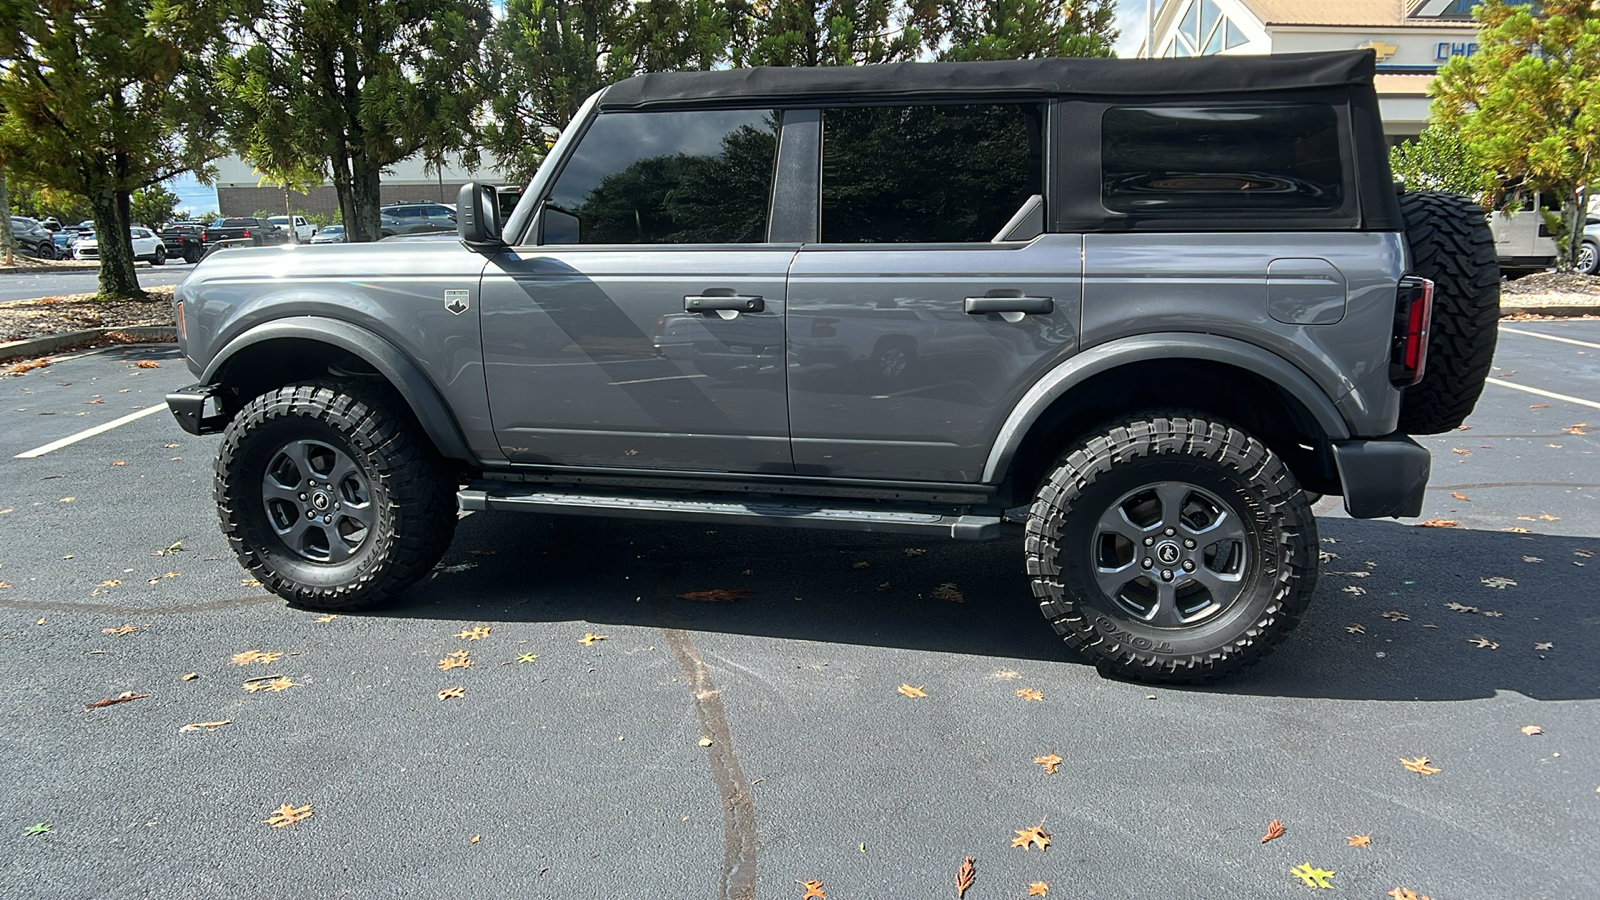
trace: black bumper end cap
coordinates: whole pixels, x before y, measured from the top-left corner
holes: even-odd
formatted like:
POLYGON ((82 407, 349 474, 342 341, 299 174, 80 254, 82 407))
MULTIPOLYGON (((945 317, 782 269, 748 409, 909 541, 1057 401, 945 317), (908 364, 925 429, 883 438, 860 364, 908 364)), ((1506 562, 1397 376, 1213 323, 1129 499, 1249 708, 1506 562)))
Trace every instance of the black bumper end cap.
POLYGON ((215 387, 208 385, 192 385, 167 394, 166 403, 180 426, 187 433, 198 435, 218 433, 226 427, 227 418, 219 413, 207 415, 207 402, 215 398, 215 387))
POLYGON ((1380 439, 1340 441, 1332 442, 1333 452, 1343 491, 1346 512, 1353 518, 1414 517, 1420 515, 1431 470, 1431 453, 1406 435, 1397 433, 1380 439))

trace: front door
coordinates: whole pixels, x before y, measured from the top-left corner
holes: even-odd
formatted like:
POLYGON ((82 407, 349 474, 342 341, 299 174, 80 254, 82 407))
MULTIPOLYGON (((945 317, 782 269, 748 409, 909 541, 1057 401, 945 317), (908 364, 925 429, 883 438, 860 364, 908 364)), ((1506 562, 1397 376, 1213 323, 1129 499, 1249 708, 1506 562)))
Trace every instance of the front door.
POLYGON ((489 261, 482 283, 483 348, 491 413, 501 447, 511 461, 579 466, 792 473, 783 356, 787 269, 799 247, 767 243, 767 221, 777 140, 777 116, 767 110, 602 112, 589 127, 545 199, 538 243, 507 249, 489 261))

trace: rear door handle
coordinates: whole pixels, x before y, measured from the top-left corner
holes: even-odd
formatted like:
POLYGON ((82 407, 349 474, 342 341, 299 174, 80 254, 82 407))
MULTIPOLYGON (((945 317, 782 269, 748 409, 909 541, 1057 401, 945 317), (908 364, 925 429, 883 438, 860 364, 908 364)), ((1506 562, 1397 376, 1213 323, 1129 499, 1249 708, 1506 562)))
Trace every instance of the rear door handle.
POLYGON ((745 312, 760 312, 764 310, 764 299, 758 295, 731 295, 723 296, 701 295, 689 295, 684 297, 684 311, 689 312, 728 311, 745 312))
POLYGON ((1017 297, 987 296, 985 297, 967 297, 964 302, 964 311, 969 314, 1008 313, 1041 314, 1051 314, 1054 310, 1053 298, 1024 296, 1017 297))

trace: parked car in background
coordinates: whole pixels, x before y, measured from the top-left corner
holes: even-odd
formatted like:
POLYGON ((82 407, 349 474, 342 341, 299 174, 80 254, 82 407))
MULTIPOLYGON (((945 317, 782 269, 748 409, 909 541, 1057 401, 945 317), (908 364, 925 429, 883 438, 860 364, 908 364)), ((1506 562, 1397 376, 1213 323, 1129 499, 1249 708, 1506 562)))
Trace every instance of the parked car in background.
POLYGON ((13 238, 21 252, 44 259, 55 259, 57 256, 53 234, 38 221, 28 217, 12 216, 11 221, 13 238))
POLYGON ((230 241, 243 242, 256 246, 279 244, 289 242, 289 231, 279 228, 267 221, 256 217, 232 217, 216 220, 203 231, 203 241, 208 246, 230 241))
POLYGON ((326 227, 319 229, 309 242, 313 244, 336 243, 345 242, 345 230, 343 225, 331 225, 326 227))
POLYGON ((303 216, 297 215, 292 217, 293 221, 291 226, 291 216, 273 216, 266 219, 269 223, 289 233, 293 241, 301 243, 310 242, 318 229, 303 216))
POLYGON ((158 233, 166 248, 167 256, 180 258, 189 263, 195 263, 204 255, 205 245, 203 240, 204 226, 193 223, 174 223, 158 233))
POLYGON ((53 232, 59 231, 62 227, 61 223, 54 216, 48 216, 39 220, 41 225, 47 229, 53 232))
POLYGON ((1503 274, 1511 278, 1545 271, 1555 266, 1558 249, 1554 236, 1544 220, 1541 210, 1560 211, 1536 193, 1532 199, 1524 203, 1522 209, 1512 213, 1495 212, 1490 215, 1490 227, 1495 239, 1496 254, 1503 274))
MULTIPOLYGON (((140 226, 130 227, 130 235, 134 257, 138 260, 145 260, 156 266, 164 265, 167 257, 167 251, 162 239, 149 229, 140 226)), ((92 233, 85 233, 74 245, 74 258, 82 260, 99 259, 98 236, 92 233)))
POLYGON ((456 231, 456 213, 452 206, 439 203, 415 202, 387 205, 380 210, 380 229, 382 237, 407 234, 449 232, 456 231))
POLYGON ((53 242, 56 249, 57 258, 67 258, 71 256, 71 244, 76 239, 80 232, 75 226, 68 226, 55 231, 53 235, 53 242))

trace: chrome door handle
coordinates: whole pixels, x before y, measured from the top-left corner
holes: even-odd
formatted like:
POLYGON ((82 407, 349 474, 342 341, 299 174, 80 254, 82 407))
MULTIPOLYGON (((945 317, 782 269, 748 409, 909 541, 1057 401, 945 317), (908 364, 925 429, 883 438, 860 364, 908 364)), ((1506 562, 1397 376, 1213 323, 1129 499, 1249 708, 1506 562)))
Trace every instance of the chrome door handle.
POLYGON ((734 295, 722 296, 700 295, 689 295, 684 297, 684 311, 689 312, 728 311, 745 312, 760 312, 764 310, 764 299, 757 295, 734 295))
POLYGON ((974 315, 996 313, 1051 314, 1054 310, 1054 300, 1048 297, 1015 296, 1011 297, 999 296, 986 296, 984 297, 966 297, 964 303, 964 312, 974 315))

